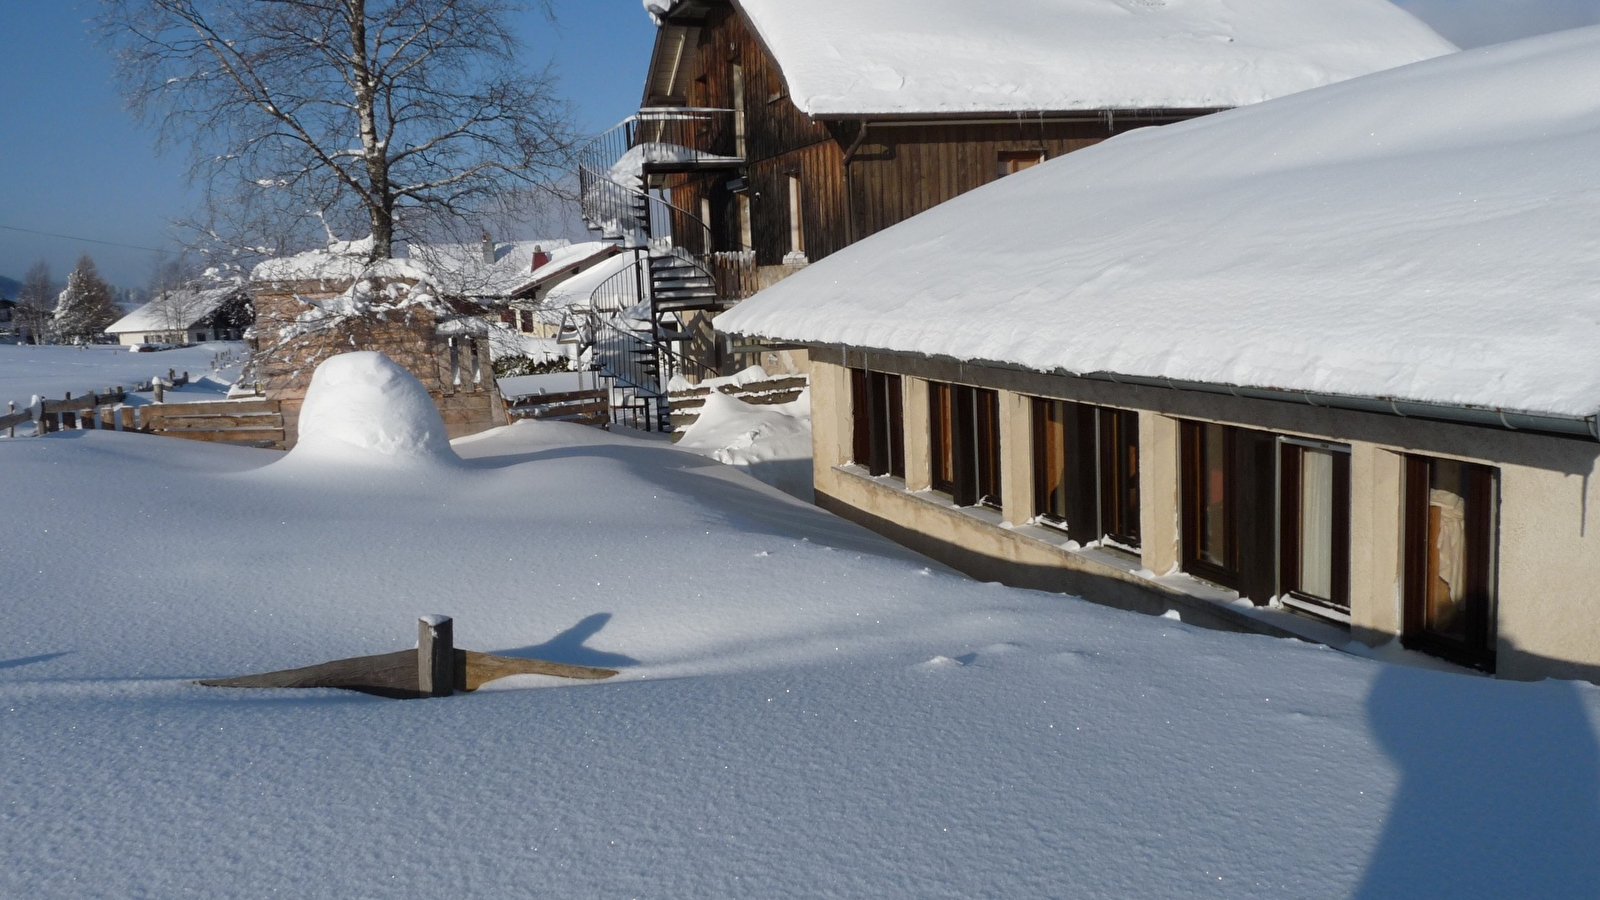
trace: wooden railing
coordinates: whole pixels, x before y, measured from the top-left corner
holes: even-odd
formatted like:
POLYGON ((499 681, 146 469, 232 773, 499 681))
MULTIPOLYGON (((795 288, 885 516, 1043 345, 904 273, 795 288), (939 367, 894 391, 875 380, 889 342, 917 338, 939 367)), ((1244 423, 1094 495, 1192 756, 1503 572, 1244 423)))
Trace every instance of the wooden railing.
POLYGON ((520 395, 506 398, 507 415, 514 419, 521 418, 550 421, 566 421, 581 424, 605 427, 610 421, 609 389, 601 388, 558 393, 544 393, 520 395))
MULTIPOLYGON (((747 383, 742 385, 729 384, 716 387, 716 391, 753 405, 776 405, 797 400, 809 383, 807 376, 793 376, 747 383)), ((676 440, 683 430, 696 422, 712 388, 703 386, 669 393, 670 421, 676 440)))
POLYGON ((90 393, 74 399, 69 393, 63 400, 44 400, 18 412, 14 402, 9 404, 7 414, 0 417, 0 436, 15 438, 19 427, 31 426, 31 436, 71 430, 109 430, 147 433, 194 440, 262 447, 284 447, 285 436, 283 419, 278 402, 262 399, 181 403, 156 403, 138 406, 125 405, 126 393, 119 389, 106 393, 90 393))

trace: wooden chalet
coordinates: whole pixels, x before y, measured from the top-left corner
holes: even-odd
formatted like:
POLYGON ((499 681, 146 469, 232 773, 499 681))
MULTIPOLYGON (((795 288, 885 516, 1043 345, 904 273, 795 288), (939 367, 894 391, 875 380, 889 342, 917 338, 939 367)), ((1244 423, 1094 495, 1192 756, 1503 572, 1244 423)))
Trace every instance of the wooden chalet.
MULTIPOLYGON (((621 386, 656 397, 670 373, 694 379, 758 362, 779 372, 804 368, 804 355, 783 348, 730 344, 713 333, 709 318, 810 263, 965 192, 1030 166, 1144 126, 1179 122, 1248 102, 1443 52, 1450 45, 1382 0, 1339 0, 1340 12, 1403 17, 1401 31, 1417 48, 1377 48, 1353 68, 1319 67, 1318 50, 1288 46, 1275 51, 1305 83, 1287 77, 1259 82, 1215 76, 1219 51, 1207 45, 1195 51, 1196 64, 1181 52, 1190 35, 1159 14, 1136 20, 1181 49, 1173 71, 1151 83, 1132 43, 1125 54, 1128 89, 1100 84, 1079 89, 1080 73, 1107 70, 1100 58, 1121 46, 1085 48, 1085 37, 1057 48, 1052 32, 1080 32, 1073 9, 1043 10, 1005 2, 988 11, 915 10, 900 0, 831 1, 800 6, 765 0, 658 0, 648 6, 659 26, 639 112, 589 144, 580 161, 583 210, 590 227, 637 256, 637 272, 618 274, 648 287, 656 329, 654 347, 634 334, 607 328, 599 309, 594 330, 608 357, 649 358, 655 383, 621 386), (874 72, 909 67, 872 41, 887 19, 904 16, 958 44, 955 60, 926 59, 900 75, 906 88, 882 91, 874 72), (1035 64, 1006 60, 1005 46, 1024 41, 1037 24, 1044 26, 1035 64), (925 84, 942 78, 961 81, 963 67, 996 70, 996 84, 925 84), (997 20, 990 33, 967 41, 965 15, 997 20), (844 73, 845 87, 834 90, 816 72, 853 67, 867 74, 844 73), (817 42, 854 57, 818 63, 817 42), (805 75, 805 93, 797 96, 788 66, 805 75)), ((1320 19, 1308 25, 1348 39, 1350 26, 1320 19)))

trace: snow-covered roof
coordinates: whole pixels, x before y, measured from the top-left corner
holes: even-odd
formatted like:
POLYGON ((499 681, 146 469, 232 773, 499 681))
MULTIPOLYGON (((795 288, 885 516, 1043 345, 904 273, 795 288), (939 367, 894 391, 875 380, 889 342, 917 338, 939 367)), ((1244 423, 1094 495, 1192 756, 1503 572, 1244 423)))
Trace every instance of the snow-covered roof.
POLYGON ((229 300, 246 294, 243 286, 236 283, 227 283, 219 285, 200 287, 190 287, 172 291, 135 309, 105 329, 106 334, 149 333, 188 329, 210 316, 229 300))
POLYGON ((528 274, 514 290, 521 291, 561 274, 570 267, 579 266, 595 258, 618 252, 615 245, 600 241, 592 241, 571 245, 552 251, 549 262, 528 274))
MULTIPOLYGON (((545 299, 545 306, 550 307, 587 306, 594 291, 602 284, 634 263, 634 257, 630 254, 622 254, 607 259, 551 288, 545 299)), ((630 296, 638 292, 630 281, 622 285, 624 292, 630 296)))
POLYGON ((408 258, 434 272, 444 290, 476 297, 505 297, 528 284, 538 272, 532 264, 536 250, 550 254, 550 261, 581 259, 598 252, 602 245, 596 242, 574 245, 567 238, 494 243, 494 262, 486 263, 482 243, 425 244, 414 242, 408 246, 408 258))
POLYGON ((717 318, 720 330, 776 340, 857 346, 1010 364, 1038 370, 1125 375, 1586 416, 1600 411, 1600 129, 1600 26, 1488 47, 1193 121, 1132 132, 972 191, 823 259, 717 318))
MULTIPOLYGON (((898 0, 736 0, 780 66, 793 103, 812 116, 1017 111, 1232 107, 1244 105, 1451 52, 1455 46, 1386 0, 898 0)), ((646 8, 659 17, 668 0, 645 0, 646 8)))
POLYGON ((369 237, 353 241, 331 241, 327 247, 263 261, 252 268, 251 279, 255 281, 318 281, 347 283, 360 278, 400 278, 432 283, 433 275, 407 260, 391 259, 368 261, 374 241, 369 237))

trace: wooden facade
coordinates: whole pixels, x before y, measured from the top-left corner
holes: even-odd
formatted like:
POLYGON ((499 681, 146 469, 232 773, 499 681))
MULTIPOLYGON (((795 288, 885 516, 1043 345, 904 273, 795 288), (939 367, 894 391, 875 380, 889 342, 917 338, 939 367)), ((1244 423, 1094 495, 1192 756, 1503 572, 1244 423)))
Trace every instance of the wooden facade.
POLYGON ((1026 114, 886 115, 822 120, 805 115, 792 103, 779 66, 735 4, 726 0, 694 0, 680 5, 662 26, 643 105, 734 110, 738 169, 672 171, 670 167, 654 168, 650 186, 665 191, 672 204, 706 221, 717 251, 752 251, 764 284, 960 194, 1002 177, 1008 164, 1054 158, 1134 128, 1182 120, 1215 110, 1040 111, 1026 114), (798 182, 798 203, 791 196, 791 180, 798 182))

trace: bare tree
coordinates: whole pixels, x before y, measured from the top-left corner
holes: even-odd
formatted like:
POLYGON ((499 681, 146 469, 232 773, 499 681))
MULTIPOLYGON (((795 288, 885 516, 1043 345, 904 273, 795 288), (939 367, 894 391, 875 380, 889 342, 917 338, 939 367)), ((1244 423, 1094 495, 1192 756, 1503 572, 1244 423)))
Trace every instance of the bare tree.
MULTIPOLYGON (((167 140, 189 144, 192 176, 206 186, 213 238, 232 230, 270 251, 282 249, 284 229, 304 231, 315 222, 370 231, 373 259, 392 257, 394 243, 472 220, 510 195, 554 193, 572 144, 569 107, 555 93, 550 71, 526 72, 519 65, 521 47, 509 23, 531 5, 520 0, 103 0, 102 31, 117 51, 120 76, 130 105, 167 140)), ((531 4, 549 13, 548 0, 531 4)))
POLYGON ((29 268, 17 298, 18 307, 15 312, 15 317, 25 336, 32 344, 44 344, 49 336, 49 327, 53 314, 57 293, 53 287, 49 264, 41 260, 29 268))

